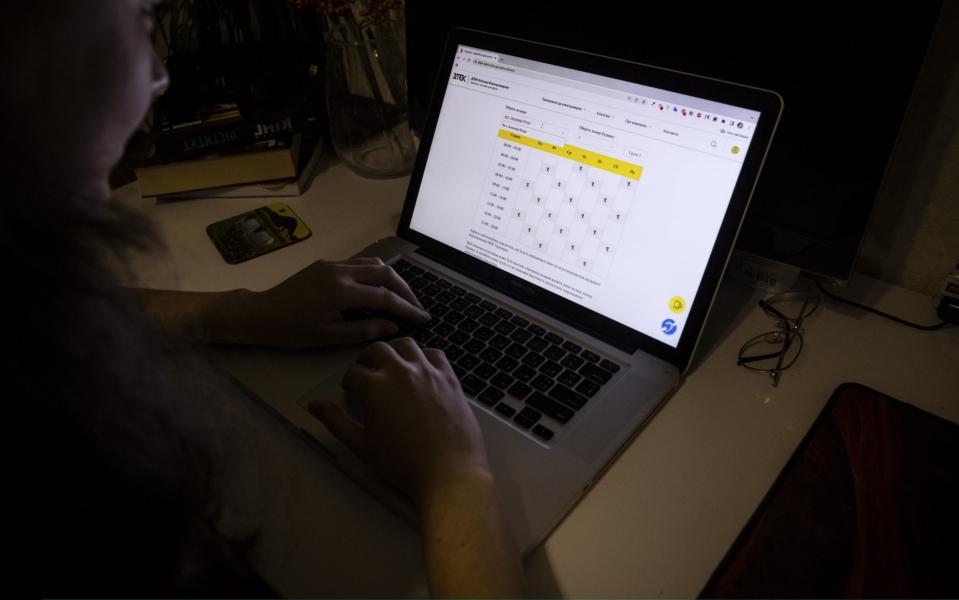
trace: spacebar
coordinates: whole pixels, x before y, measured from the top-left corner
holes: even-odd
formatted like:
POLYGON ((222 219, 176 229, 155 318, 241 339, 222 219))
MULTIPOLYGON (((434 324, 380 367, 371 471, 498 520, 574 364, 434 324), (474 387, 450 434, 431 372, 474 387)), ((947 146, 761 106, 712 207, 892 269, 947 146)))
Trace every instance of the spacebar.
POLYGON ((540 392, 534 392, 526 401, 528 405, 542 412, 557 421, 564 424, 575 414, 574 411, 549 398, 540 392))

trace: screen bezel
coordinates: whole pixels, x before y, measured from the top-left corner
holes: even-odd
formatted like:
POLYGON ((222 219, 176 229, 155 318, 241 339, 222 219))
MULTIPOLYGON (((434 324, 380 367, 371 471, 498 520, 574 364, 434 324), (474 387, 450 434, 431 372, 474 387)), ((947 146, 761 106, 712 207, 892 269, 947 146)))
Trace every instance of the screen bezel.
POLYGON ((642 350, 673 364, 682 372, 686 370, 730 254, 782 109, 782 98, 774 92, 704 77, 494 34, 461 28, 450 31, 444 51, 416 160, 408 187, 397 235, 417 245, 419 252, 447 266, 630 354, 642 350), (463 45, 605 76, 723 103, 760 112, 760 117, 696 295, 688 305, 690 311, 676 348, 493 266, 411 228, 410 224, 458 45, 463 45))

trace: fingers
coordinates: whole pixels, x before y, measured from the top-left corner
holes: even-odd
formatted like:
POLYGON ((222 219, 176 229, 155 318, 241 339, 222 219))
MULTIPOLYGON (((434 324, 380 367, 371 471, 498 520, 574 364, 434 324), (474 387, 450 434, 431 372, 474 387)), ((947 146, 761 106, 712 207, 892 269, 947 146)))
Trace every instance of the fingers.
POLYGON ((368 346, 357 358, 356 364, 360 365, 369 369, 384 370, 389 364, 398 362, 402 360, 394 348, 385 342, 379 341, 368 346))
POLYGON ((413 339, 406 337, 391 340, 389 343, 398 354, 407 361, 414 362, 426 363, 427 360, 423 352, 413 339))
POLYGON ((427 312, 411 304, 388 287, 375 287, 358 283, 347 283, 344 292, 344 298, 348 306, 386 311, 409 321, 420 322, 429 320, 430 316, 427 312))
POLYGON ((438 369, 443 370, 451 367, 445 352, 437 348, 423 348, 423 353, 428 362, 438 369))
POLYGON ((340 262, 345 264, 366 265, 384 265, 383 261, 377 257, 354 257, 340 262))
POLYGON ((324 402, 316 401, 307 406, 310 413, 323 423, 332 434, 357 454, 362 456, 366 451, 366 445, 365 430, 359 425, 338 405, 331 402, 324 402))
POLYGON ((338 321, 322 325, 317 332, 325 339, 331 339, 340 344, 349 344, 369 341, 388 336, 395 335, 399 330, 398 324, 384 319, 369 318, 353 321, 338 321))
POLYGON ((373 286, 382 286, 390 289, 409 303, 422 309, 421 305, 408 285, 390 266, 379 264, 357 264, 350 269, 354 280, 358 283, 373 286))

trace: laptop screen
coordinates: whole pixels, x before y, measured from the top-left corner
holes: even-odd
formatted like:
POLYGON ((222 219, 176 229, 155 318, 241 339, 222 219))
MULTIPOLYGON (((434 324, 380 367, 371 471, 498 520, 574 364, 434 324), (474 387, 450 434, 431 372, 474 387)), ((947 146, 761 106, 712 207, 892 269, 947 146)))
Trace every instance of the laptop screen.
POLYGON ((760 116, 758 111, 460 44, 456 52, 409 228, 675 348, 697 293, 760 116))

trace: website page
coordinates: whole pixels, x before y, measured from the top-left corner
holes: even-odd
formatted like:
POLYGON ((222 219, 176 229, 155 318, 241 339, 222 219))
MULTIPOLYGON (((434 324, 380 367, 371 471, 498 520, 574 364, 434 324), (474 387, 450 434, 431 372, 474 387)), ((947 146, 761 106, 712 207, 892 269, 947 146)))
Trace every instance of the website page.
POLYGON ((759 114, 730 106, 473 48, 459 47, 411 221, 413 229, 672 346, 676 346, 742 166, 759 114))

